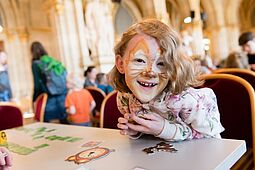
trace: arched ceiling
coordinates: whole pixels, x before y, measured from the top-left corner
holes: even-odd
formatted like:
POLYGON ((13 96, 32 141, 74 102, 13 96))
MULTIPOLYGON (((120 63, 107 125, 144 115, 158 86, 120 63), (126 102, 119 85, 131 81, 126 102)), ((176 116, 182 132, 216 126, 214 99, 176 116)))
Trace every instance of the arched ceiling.
POLYGON ((206 0, 202 0, 200 1, 200 5, 203 9, 203 12, 205 12, 207 16, 207 18, 205 22, 206 22, 207 27, 211 27, 212 25, 216 25, 216 21, 217 23, 215 16, 215 9, 214 4, 211 3, 213 2, 206 0))
POLYGON ((226 3, 224 4, 225 10, 225 19, 226 25, 231 25, 229 26, 237 24, 239 21, 239 17, 238 19, 239 14, 238 9, 242 0, 227 0, 223 1, 226 3))
POLYGON ((0 13, 3 24, 4 27, 11 28, 15 28, 18 24, 17 20, 15 16, 15 15, 17 12, 15 11, 17 4, 16 6, 16 2, 9 0, 0 0, 0 13), (7 9, 9 10, 6 10, 7 9))
MULTIPOLYGON (((240 25, 240 30, 243 31, 248 30, 255 27, 255 0, 200 0, 201 5, 202 9, 206 12, 207 16, 207 27, 212 28, 212 29, 218 26, 226 25, 227 26, 236 25, 238 22, 240 25)), ((20 29, 29 28, 33 24, 41 27, 45 26, 47 22, 45 18, 35 19, 34 15, 41 16, 46 13, 41 9, 36 10, 33 8, 40 8, 45 0, 0 0, 0 15, 2 23, 10 32, 13 29, 20 29)), ((176 28, 180 29, 183 23, 182 22, 184 18, 190 15, 190 0, 165 0, 167 5, 167 10, 169 14, 171 24, 176 28)), ((147 17, 155 17, 155 10, 150 10, 154 8, 153 4, 153 0, 125 0, 128 1, 132 1, 132 4, 136 6, 137 14, 141 13, 140 14, 142 18, 147 17)))
MULTIPOLYGON (((145 16, 147 18, 154 17, 156 16, 155 11, 156 10, 152 10, 150 9, 154 9, 153 0, 133 0, 133 1, 137 6, 140 10, 144 19, 145 16)), ((131 0, 127 0, 129 1, 131 0)))
POLYGON ((170 20, 171 25, 177 29, 182 29, 183 19, 188 16, 190 15, 190 8, 189 1, 187 0, 166 0, 166 6, 168 14, 169 14, 170 20))
POLYGON ((239 19, 240 29, 243 31, 249 30, 253 27, 255 27, 255 26, 252 21, 255 20, 254 18, 255 18, 254 14, 255 6, 255 0, 242 0, 242 1, 239 8, 239 19))
POLYGON ((7 32, 5 33, 15 33, 15 32, 23 34, 27 34, 28 30, 32 28, 37 27, 44 28, 49 26, 49 22, 47 19, 47 15, 44 9, 43 8, 43 4, 46 0, 0 0, 0 16, 2 20, 5 32, 6 30, 7 32))

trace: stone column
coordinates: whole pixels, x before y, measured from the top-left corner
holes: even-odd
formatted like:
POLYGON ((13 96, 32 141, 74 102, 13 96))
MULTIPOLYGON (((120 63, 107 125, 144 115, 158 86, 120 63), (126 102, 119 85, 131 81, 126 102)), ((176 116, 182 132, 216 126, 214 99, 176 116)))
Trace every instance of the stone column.
POLYGON ((53 23, 53 28, 57 36, 58 43, 60 54, 60 58, 66 66, 68 72, 79 72, 83 71, 83 65, 90 65, 91 62, 89 58, 87 44, 86 44, 84 32, 85 28, 84 18, 82 10, 82 4, 80 0, 57 0, 53 1, 49 0, 45 5, 48 5, 50 13, 53 23))
POLYGON ((94 0, 92 1, 88 1, 88 3, 86 6, 85 17, 86 15, 86 22, 88 30, 89 36, 89 42, 92 53, 92 57, 95 64, 99 67, 100 71, 104 72, 108 72, 113 67, 114 63, 114 55, 113 51, 114 45, 114 30, 112 17, 112 13, 111 13, 113 5, 111 1, 109 0, 102 1, 98 0, 94 0))
POLYGON ((8 57, 8 71, 12 89, 13 97, 18 100, 22 97, 32 96, 33 84, 32 86, 33 78, 32 80, 31 61, 31 55, 29 54, 28 39, 28 34, 26 30, 21 28, 20 29, 14 30, 7 30, 5 34, 6 34, 6 49, 8 57))
POLYGON ((192 34, 193 40, 191 46, 192 44, 193 53, 196 54, 204 54, 203 44, 202 39, 203 41, 203 36, 202 23, 200 15, 200 0, 189 0, 190 4, 190 8, 195 12, 195 17, 193 19, 192 24, 191 22, 192 28, 192 34))
POLYGON ((80 53, 81 58, 80 59, 81 63, 80 64, 81 68, 85 68, 90 65, 92 65, 92 62, 90 58, 88 50, 88 46, 86 36, 87 32, 86 31, 84 19, 84 16, 82 2, 81 0, 74 0, 75 12, 75 16, 77 20, 77 30, 79 45, 80 51, 81 55, 80 53))
POLYGON ((228 37, 227 35, 227 40, 229 47, 229 52, 235 51, 239 51, 237 50, 240 49, 240 47, 238 43, 239 33, 240 35, 239 28, 238 24, 229 24, 226 26, 227 32, 226 30, 228 37))
POLYGON ((227 37, 228 33, 226 27, 223 26, 223 25, 219 25, 221 26, 218 26, 211 28, 211 32, 212 34, 211 38, 212 44, 211 42, 212 52, 212 58, 215 60, 219 61, 226 58, 228 54, 228 42, 227 37))
POLYGON ((67 32, 65 23, 64 12, 64 5, 62 0, 55 0, 53 1, 49 0, 45 2, 45 8, 49 14, 51 19, 53 31, 56 36, 58 43, 58 50, 60 55, 59 58, 64 64, 68 70, 71 66, 69 60, 68 61, 68 56, 70 56, 69 51, 68 43, 67 32))
POLYGON ((5 44, 6 44, 6 48, 8 59, 8 70, 9 78, 11 85, 13 96, 14 98, 18 98, 22 95, 20 95, 21 89, 21 83, 18 82, 24 82, 23 80, 21 81, 19 79, 20 75, 19 71, 20 73, 19 65, 20 67, 19 60, 18 62, 19 58, 17 52, 18 51, 19 51, 20 46, 19 48, 17 37, 15 34, 14 30, 6 30, 6 32, 5 32, 7 40, 5 44), (11 65, 16 67, 10 67, 11 65), (17 50, 12 50, 12 49, 16 49, 17 50))
POLYGON ((22 80, 18 83, 21 83, 21 93, 22 97, 32 96, 33 92, 33 80, 31 64, 31 59, 32 59, 30 51, 30 47, 28 43, 29 41, 28 42, 29 35, 26 29, 19 29, 17 30, 20 46, 19 44, 20 52, 20 59, 19 63, 23 63, 21 64, 17 64, 20 65, 19 78, 22 80))
POLYGON ((169 25, 170 23, 169 16, 167 12, 166 5, 166 0, 153 0, 154 6, 155 11, 157 19, 158 19, 165 23, 169 25))

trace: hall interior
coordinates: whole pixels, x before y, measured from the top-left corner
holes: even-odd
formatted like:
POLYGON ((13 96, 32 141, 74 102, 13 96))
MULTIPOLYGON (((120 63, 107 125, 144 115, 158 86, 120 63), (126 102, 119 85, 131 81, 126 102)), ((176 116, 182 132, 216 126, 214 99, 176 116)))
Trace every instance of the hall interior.
POLYGON ((184 45, 187 45, 187 55, 195 55, 208 54, 211 58, 213 63, 216 64, 225 59, 231 51, 241 51, 238 42, 238 38, 241 33, 245 31, 255 31, 255 0, 0 0, 0 49, 6 53, 8 57, 8 72, 14 100, 21 107, 24 112, 32 112, 32 107, 33 79, 31 69, 31 57, 30 46, 33 41, 39 41, 43 43, 50 55, 64 63, 68 72, 78 72, 82 73, 89 65, 95 65, 99 71, 108 73, 114 65, 114 55, 113 50, 115 42, 119 39, 121 34, 133 23, 140 21, 147 18, 156 18, 171 26, 181 35, 184 45))

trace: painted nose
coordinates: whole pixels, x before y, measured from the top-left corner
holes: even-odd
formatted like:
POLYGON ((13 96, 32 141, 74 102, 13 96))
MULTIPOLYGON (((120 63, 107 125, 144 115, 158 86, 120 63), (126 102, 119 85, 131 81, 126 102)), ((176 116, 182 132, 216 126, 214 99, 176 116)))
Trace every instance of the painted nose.
POLYGON ((142 74, 143 76, 151 78, 155 78, 156 76, 155 72, 150 70, 148 71, 143 71, 142 74))

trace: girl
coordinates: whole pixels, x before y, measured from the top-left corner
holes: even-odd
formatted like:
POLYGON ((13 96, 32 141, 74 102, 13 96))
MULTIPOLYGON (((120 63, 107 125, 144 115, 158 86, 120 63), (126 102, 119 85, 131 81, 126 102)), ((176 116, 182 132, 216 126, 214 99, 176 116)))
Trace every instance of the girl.
POLYGON ((145 20, 130 27, 123 35, 120 42, 115 47, 115 66, 111 72, 112 81, 115 88, 119 91, 117 97, 117 104, 119 109, 124 116, 118 119, 118 126, 121 130, 121 134, 125 134, 137 139, 142 133, 151 134, 155 136, 166 140, 177 141, 196 138, 211 137, 220 138, 220 134, 224 129, 220 122, 220 117, 214 92, 210 88, 194 89, 195 86, 201 85, 201 81, 198 80, 196 74, 192 60, 183 54, 180 40, 176 33, 169 27, 163 23, 157 20, 145 20))

